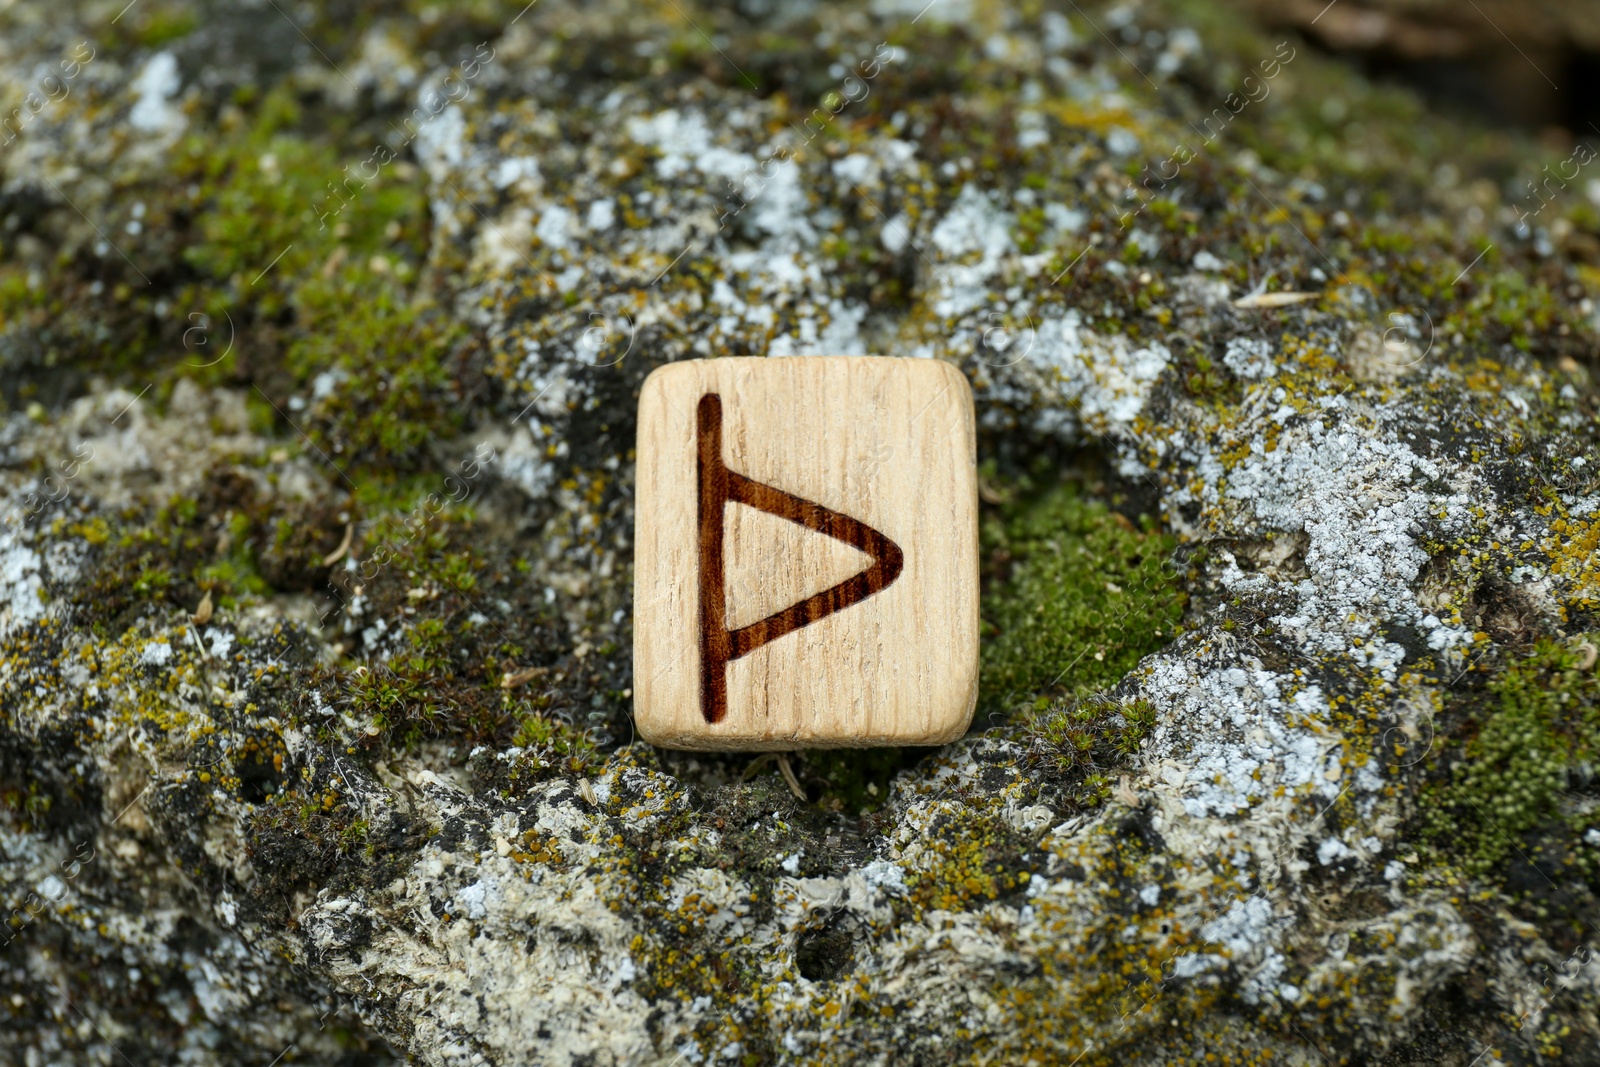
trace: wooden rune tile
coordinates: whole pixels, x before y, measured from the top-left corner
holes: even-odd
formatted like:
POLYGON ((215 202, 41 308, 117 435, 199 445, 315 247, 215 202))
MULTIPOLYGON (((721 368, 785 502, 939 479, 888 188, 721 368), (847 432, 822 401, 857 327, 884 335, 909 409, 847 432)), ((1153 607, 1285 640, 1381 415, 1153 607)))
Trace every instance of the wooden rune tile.
POLYGON ((978 657, 978 544, 974 417, 970 388, 958 368, 936 360, 842 356, 692 360, 661 367, 646 380, 640 398, 637 455, 634 628, 634 714, 640 737, 661 746, 696 749, 768 749, 945 743, 964 733, 976 700, 978 657))

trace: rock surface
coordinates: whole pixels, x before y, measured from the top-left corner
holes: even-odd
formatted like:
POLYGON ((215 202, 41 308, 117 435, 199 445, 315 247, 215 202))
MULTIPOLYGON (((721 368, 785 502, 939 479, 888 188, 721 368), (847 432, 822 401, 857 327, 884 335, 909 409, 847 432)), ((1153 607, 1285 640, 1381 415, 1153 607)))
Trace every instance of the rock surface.
POLYGON ((564 1064, 781 1063, 1594 1063, 1600 1037, 1597 614, 1600 610, 1596 357, 1600 323, 1600 195, 1589 162, 1438 118, 1281 38, 1262 39, 1203 4, 1088 9, 878 0, 870 5, 265 7, 12 5, 0 13, 0 86, 25 114, 0 158, 0 349, 7 400, 0 688, 0 1051, 8 1063, 564 1064), (939 750, 798 758, 802 802, 770 764, 656 751, 629 740, 632 409, 644 375, 674 358, 805 353, 914 354, 960 364, 978 395, 987 522, 986 616, 1065 626, 1009 691, 990 690, 969 738, 939 750), (1064 481, 1089 502, 1070 524, 1027 503, 1064 481), (1076 550, 1092 561, 1059 586, 1026 578, 1076 550), (1549 162, 1566 180, 1530 199, 1520 184, 1549 162))

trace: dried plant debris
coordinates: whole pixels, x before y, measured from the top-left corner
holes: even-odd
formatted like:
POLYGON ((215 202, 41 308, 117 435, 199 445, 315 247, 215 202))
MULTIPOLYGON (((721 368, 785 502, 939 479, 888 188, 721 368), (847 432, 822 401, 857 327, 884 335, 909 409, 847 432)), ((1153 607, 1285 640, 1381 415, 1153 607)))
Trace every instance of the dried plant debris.
POLYGON ((1585 154, 1438 116, 1287 37, 1261 37, 1209 0, 1053 7, 1023 4, 351 4, 298 8, 147 0, 124 11, 74 3, 0 9, 0 139, 0 341, 5 539, 0 548, 0 1060, 9 1063, 831 1064, 1590 1063, 1599 1044, 1600 706, 1600 457, 1596 450, 1600 208, 1585 154), (784 760, 654 751, 632 739, 630 612, 634 410, 643 377, 676 358, 823 353, 909 353, 959 364, 977 394, 983 471, 984 691, 974 732, 945 749, 789 754, 784 760))

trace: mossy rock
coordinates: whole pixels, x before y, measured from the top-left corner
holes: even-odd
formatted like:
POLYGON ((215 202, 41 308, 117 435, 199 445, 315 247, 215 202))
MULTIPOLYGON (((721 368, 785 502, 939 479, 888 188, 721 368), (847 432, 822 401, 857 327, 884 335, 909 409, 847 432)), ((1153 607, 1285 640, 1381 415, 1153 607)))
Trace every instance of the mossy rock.
POLYGON ((1576 177, 1528 201, 1524 186, 1575 154, 1429 109, 1288 36, 1263 36, 1215 0, 1060 10, 1029 3, 616 6, 340 4, 283 11, 147 1, 123 12, 73 4, 0 10, 0 76, 23 108, 0 166, 0 340, 7 494, 0 631, 0 1001, 6 1062, 551 1063, 1363 1063, 1588 1063, 1600 1036, 1589 956, 1597 922, 1594 637, 1600 619, 1599 208, 1576 177), (647 373, 677 358, 824 352, 916 354, 961 366, 977 395, 983 503, 982 705, 970 736, 945 748, 752 757, 658 752, 632 739, 633 414, 647 373), (71 90, 29 102, 49 69, 71 90))

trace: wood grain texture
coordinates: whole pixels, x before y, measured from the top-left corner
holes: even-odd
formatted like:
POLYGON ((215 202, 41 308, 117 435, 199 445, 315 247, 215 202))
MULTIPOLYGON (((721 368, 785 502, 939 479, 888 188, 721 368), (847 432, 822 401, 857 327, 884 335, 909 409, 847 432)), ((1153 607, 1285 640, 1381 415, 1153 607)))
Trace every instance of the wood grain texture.
POLYGON ((641 738, 661 746, 704 749, 766 749, 944 743, 965 732, 976 698, 978 650, 978 547, 974 425, 970 388, 957 368, 939 361, 872 357, 793 357, 685 361, 656 370, 643 385, 639 409, 634 627, 634 718, 641 738), (769 615, 729 622, 728 604, 768 604, 769 615), (840 549, 860 551, 860 569, 839 576, 840 549), (773 538, 773 515, 795 525, 788 535, 773 538), (796 552, 794 532, 815 542, 796 552), (735 555, 744 561, 735 572, 725 566, 735 555))

